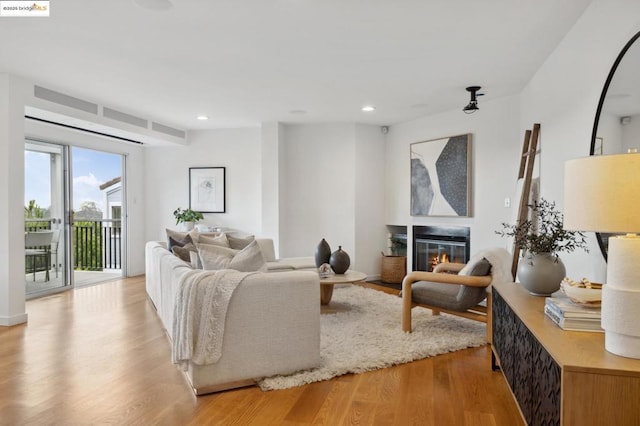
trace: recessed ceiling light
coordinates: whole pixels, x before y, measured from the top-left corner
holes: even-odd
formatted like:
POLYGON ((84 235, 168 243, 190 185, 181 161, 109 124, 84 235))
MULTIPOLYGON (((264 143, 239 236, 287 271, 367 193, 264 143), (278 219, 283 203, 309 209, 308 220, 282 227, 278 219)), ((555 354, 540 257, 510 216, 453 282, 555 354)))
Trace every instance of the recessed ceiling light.
POLYGON ((363 106, 361 110, 364 112, 370 112, 375 111, 376 108, 374 106, 368 105, 367 106, 363 106))
POLYGON ((209 118, 209 117, 205 115, 199 115, 196 117, 198 120, 202 120, 202 121, 210 119, 209 118))
POLYGON ((290 114, 295 115, 303 115, 307 113, 307 111, 299 109, 300 110, 293 110, 289 111, 290 114))

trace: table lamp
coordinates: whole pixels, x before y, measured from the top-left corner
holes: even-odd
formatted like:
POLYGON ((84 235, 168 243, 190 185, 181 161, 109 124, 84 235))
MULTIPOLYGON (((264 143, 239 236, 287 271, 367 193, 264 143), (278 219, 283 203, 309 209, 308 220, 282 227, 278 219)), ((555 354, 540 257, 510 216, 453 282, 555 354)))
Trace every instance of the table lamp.
POLYGON ((609 237, 606 281, 602 292, 601 325, 605 332, 605 349, 614 354, 626 357, 640 359, 640 238, 636 234, 640 229, 640 153, 629 153, 616 155, 594 156, 571 160, 565 162, 564 191, 564 229, 569 230, 614 233, 626 233, 626 235, 609 237))

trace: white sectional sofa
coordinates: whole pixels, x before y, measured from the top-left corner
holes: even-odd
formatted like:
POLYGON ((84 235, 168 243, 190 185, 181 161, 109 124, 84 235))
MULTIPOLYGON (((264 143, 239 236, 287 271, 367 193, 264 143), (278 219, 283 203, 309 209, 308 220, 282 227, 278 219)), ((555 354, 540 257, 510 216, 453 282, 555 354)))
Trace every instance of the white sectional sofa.
POLYGON ((298 270, 310 270, 317 271, 314 257, 295 257, 276 259, 273 240, 268 238, 257 238, 256 240, 262 252, 264 258, 267 264, 267 268, 269 272, 298 270))
MULTIPOLYGON (((208 365, 189 363, 186 376, 197 395, 250 385, 257 379, 317 367, 320 363, 320 287, 317 272, 289 270, 285 272, 257 273, 248 276, 236 289, 228 306, 222 346, 222 355, 218 362, 208 365)), ((170 339, 173 339, 174 304, 185 275, 193 271, 191 265, 170 253, 163 242, 147 242, 146 247, 146 290, 157 311, 170 339)), ((203 271, 195 274, 207 273, 203 271)))

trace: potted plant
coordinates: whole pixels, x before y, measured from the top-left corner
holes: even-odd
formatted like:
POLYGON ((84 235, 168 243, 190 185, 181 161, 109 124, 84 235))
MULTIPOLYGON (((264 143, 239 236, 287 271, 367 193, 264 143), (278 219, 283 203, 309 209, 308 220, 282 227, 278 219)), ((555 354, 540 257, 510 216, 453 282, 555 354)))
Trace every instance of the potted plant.
POLYGON ((196 212, 189 208, 183 209, 179 207, 173 212, 173 214, 176 220, 176 225, 183 224, 182 229, 187 231, 193 229, 195 223, 205 218, 201 212, 196 212))
POLYGON ((550 202, 543 198, 528 206, 532 213, 531 218, 523 221, 516 225, 502 223, 503 229, 495 233, 514 238, 514 244, 522 250, 522 255, 525 261, 519 262, 517 275, 523 286, 531 293, 537 295, 548 295, 558 290, 566 272, 564 265, 557 254, 561 252, 572 252, 579 248, 588 252, 585 235, 578 231, 568 231, 563 228, 563 214, 556 209, 555 202, 550 202))

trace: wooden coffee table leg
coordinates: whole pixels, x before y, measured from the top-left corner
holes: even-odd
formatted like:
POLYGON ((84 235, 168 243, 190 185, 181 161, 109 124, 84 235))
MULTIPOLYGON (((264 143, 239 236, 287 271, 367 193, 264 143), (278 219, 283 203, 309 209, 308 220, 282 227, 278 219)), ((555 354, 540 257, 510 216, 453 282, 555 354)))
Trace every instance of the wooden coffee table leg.
POLYGON ((322 305, 328 305, 330 302, 332 297, 334 285, 332 284, 324 284, 320 286, 321 294, 320 298, 321 304, 322 305))

